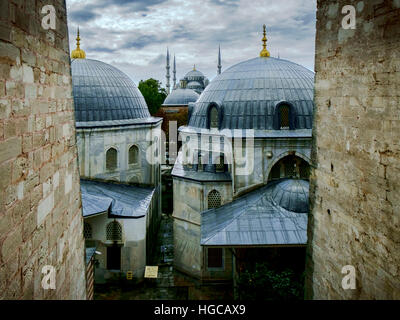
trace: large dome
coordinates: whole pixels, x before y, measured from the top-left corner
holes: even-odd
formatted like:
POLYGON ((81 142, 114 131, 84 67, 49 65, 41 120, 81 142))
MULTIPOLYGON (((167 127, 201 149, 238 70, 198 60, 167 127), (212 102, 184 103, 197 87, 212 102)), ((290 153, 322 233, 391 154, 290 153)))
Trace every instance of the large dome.
POLYGON ((294 109, 294 117, 295 129, 311 129, 312 125, 314 76, 313 72, 295 63, 283 59, 257 57, 234 65, 215 78, 205 89, 197 101, 189 122, 189 126, 203 128, 208 128, 208 115, 211 104, 218 105, 221 111, 220 129, 253 129, 272 130, 276 121, 276 114, 275 109, 280 102, 284 101, 292 105, 294 109))
POLYGON ((174 105, 187 105, 191 102, 194 102, 198 99, 199 95, 194 91, 190 89, 186 89, 178 88, 174 90, 173 90, 171 94, 168 95, 163 104, 163 106, 174 105))
POLYGON ((151 117, 145 101, 141 93, 130 78, 120 70, 110 65, 97 60, 85 59, 76 59, 71 62, 72 71, 73 93, 74 98, 76 122, 82 122, 146 118, 151 117))
POLYGON ((309 210, 309 182, 304 180, 296 179, 286 179, 278 182, 272 187, 271 195, 272 201, 274 204, 285 209, 289 211, 300 213, 307 213, 309 210))

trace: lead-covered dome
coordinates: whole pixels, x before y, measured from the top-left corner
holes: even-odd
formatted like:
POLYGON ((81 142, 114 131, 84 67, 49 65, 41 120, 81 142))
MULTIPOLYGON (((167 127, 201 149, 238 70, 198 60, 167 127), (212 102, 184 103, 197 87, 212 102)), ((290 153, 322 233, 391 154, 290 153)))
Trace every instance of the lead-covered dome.
POLYGON ((182 105, 186 105, 186 107, 189 103, 194 102, 198 99, 199 95, 194 91, 190 89, 177 88, 170 93, 164 101, 163 106, 174 105, 172 106, 182 105))
POLYGON ((283 103, 289 105, 293 118, 291 122, 294 129, 311 129, 312 125, 313 103, 314 73, 302 66, 286 60, 274 58, 257 57, 234 65, 215 78, 205 89, 197 101, 189 122, 189 126, 203 128, 209 128, 210 124, 209 116, 211 107, 216 106, 219 110, 219 129, 252 129, 271 130, 276 129, 277 117, 277 107, 283 103))
POLYGON ((118 69, 110 65, 100 61, 89 59, 76 59, 71 62, 72 72, 73 94, 74 98, 76 122, 82 122, 147 118, 151 116, 143 96, 131 79, 124 73, 118 69))
POLYGON ((309 182, 304 180, 296 179, 286 179, 278 182, 273 186, 271 193, 272 202, 276 205, 285 209, 289 211, 300 213, 307 213, 309 210, 309 182))

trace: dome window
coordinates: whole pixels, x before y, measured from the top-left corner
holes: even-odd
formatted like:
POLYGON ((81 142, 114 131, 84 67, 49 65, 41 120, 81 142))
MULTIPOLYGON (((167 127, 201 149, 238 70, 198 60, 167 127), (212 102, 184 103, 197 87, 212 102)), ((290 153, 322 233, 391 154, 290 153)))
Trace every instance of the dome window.
POLYGON ((139 163, 138 162, 138 160, 139 150, 137 146, 134 145, 130 147, 128 154, 128 162, 130 165, 139 163))
POLYGON ((288 105, 281 105, 280 108, 280 129, 289 129, 289 125, 290 123, 289 119, 290 109, 288 105))
POLYGON ((107 150, 106 155, 106 169, 110 171, 116 170, 117 166, 118 153, 117 150, 115 148, 111 148, 107 150))
POLYGON ((221 194, 216 190, 212 190, 208 195, 208 209, 217 208, 221 206, 221 194))
POLYGON ((218 111, 216 107, 212 107, 210 113, 210 129, 213 128, 217 128, 218 130, 218 111))

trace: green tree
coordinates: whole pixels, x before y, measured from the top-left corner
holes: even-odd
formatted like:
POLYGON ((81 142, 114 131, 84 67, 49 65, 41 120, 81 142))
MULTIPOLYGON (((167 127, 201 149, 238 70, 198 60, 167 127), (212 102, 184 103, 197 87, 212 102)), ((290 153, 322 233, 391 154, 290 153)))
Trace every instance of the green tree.
POLYGON ((238 282, 241 300, 303 300, 303 294, 304 274, 299 274, 288 268, 284 270, 275 270, 266 263, 257 263, 254 271, 245 270, 240 276, 238 282))
POLYGON ((144 97, 148 107, 151 115, 155 115, 167 96, 167 93, 165 89, 161 87, 161 82, 155 79, 151 78, 149 79, 140 81, 138 87, 144 97))

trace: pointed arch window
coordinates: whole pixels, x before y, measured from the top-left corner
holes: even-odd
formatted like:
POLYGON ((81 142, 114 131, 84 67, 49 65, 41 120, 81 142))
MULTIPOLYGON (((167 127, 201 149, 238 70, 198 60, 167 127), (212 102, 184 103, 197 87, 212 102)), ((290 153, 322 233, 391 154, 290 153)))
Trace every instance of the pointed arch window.
POLYGON ((137 146, 136 145, 132 145, 134 146, 131 146, 128 152, 128 162, 130 165, 139 163, 138 162, 139 154, 139 150, 137 146))
POLYGON ((216 172, 225 172, 225 157, 222 155, 217 158, 216 168, 216 172))
POLYGON ((117 167, 118 152, 117 151, 115 148, 109 148, 106 153, 106 169, 109 170, 115 170, 117 167))
POLYGON ((221 194, 216 190, 212 190, 208 195, 208 209, 217 208, 221 206, 221 194))
POLYGON ((106 238, 107 240, 118 241, 122 240, 122 227, 120 223, 116 221, 113 221, 108 224, 107 223, 106 232, 106 238))

